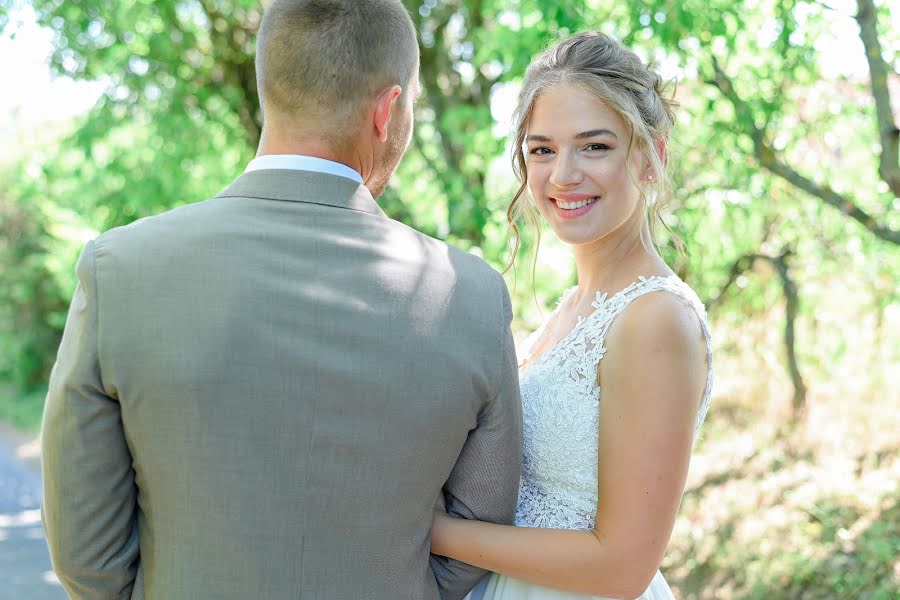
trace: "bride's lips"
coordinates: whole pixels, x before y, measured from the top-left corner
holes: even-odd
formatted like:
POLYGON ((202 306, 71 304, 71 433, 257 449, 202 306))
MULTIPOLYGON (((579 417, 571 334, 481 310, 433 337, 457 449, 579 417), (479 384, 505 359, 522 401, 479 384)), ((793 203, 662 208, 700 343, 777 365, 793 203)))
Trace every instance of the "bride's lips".
POLYGON ((580 217, 590 211, 599 201, 600 197, 595 195, 574 193, 568 193, 564 194, 557 194, 553 196, 548 196, 556 212, 561 218, 568 219, 572 219, 580 217))

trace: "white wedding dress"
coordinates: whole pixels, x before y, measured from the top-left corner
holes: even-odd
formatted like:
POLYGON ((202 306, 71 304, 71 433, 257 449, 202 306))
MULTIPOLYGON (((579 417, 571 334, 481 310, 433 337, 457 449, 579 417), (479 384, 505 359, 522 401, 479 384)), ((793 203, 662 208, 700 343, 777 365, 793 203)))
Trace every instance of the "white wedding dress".
MULTIPOLYGON (((711 349, 705 307, 692 289, 675 276, 663 277, 639 278, 639 280, 611 297, 598 293, 593 306, 596 310, 579 321, 568 336, 523 369, 520 381, 523 404, 523 424, 524 442, 523 471, 517 506, 516 525, 522 527, 588 530, 594 527, 598 497, 598 445, 600 389, 597 383, 597 366, 606 351, 605 339, 614 320, 638 297, 653 292, 672 293, 684 299, 697 313, 707 342, 708 373, 706 386, 695 425, 695 437, 707 412, 712 384, 711 349)), ((550 589, 499 574, 493 574, 483 580, 467 598, 471 600, 585 600, 592 597, 550 589)), ((647 589, 639 600, 673 600, 674 596, 662 575, 658 571, 647 589)), ((534 343, 543 336, 543 326, 526 341, 522 354, 527 359, 534 343)))

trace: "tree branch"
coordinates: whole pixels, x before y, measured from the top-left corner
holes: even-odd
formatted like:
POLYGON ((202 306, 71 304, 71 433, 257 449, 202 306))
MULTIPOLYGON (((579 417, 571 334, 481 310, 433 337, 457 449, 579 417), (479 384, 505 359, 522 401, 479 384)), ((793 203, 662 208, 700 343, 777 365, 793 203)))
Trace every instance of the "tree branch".
POLYGON ((783 292, 786 300, 784 342, 789 371, 794 388, 794 394, 792 400, 792 418, 796 421, 805 413, 807 389, 800 372, 795 350, 795 322, 799 307, 799 300, 796 283, 790 277, 787 262, 792 253, 789 249, 784 249, 778 257, 764 257, 770 261, 778 273, 781 280, 783 292))
POLYGON ((714 297, 704 302, 708 312, 711 313, 717 309, 723 301, 727 293, 740 275, 752 268, 756 254, 746 254, 735 260, 730 269, 726 282, 714 297))
POLYGON ((879 171, 880 176, 888 185, 896 197, 900 197, 900 131, 894 119, 888 82, 888 66, 883 57, 877 31, 876 9, 872 0, 857 0, 859 10, 856 19, 860 27, 860 37, 864 45, 869 66, 872 94, 875 101, 878 131, 882 149, 880 156, 879 171))
MULTIPOLYGON (((445 43, 445 34, 451 18, 460 8, 454 4, 442 6, 444 12, 434 18, 434 43, 430 48, 420 44, 421 63, 420 74, 424 91, 423 100, 432 110, 435 116, 434 125, 436 136, 434 143, 441 156, 439 160, 447 166, 440 180, 448 192, 447 219, 453 231, 477 245, 483 243, 483 231, 476 225, 470 225, 460 218, 470 214, 473 207, 459 205, 449 192, 454 188, 446 179, 448 173, 463 179, 468 189, 481 190, 484 185, 484 174, 463 167, 464 150, 459 144, 455 143, 451 132, 444 125, 443 118, 453 105, 453 98, 461 99, 461 103, 466 103, 478 106, 482 105, 475 99, 471 88, 464 90, 461 86, 457 89, 444 90, 441 86, 441 75, 452 71, 445 43), (470 91, 467 98, 463 91, 470 91)), ((424 153, 424 140, 419 136, 420 153, 436 173, 438 168, 434 161, 424 153)), ((423 27, 424 19, 419 11, 411 13, 419 29, 423 27)), ((480 95, 487 95, 482 89, 480 95)))
MULTIPOLYGON (((704 304, 707 308, 708 312, 713 312, 722 302, 727 292, 731 286, 742 273, 753 268, 753 262, 758 257, 763 255, 753 253, 743 255, 734 261, 729 271, 729 275, 725 283, 716 296, 708 300, 704 300, 704 304)), ((778 218, 766 220, 763 226, 763 232, 757 247, 763 247, 769 239, 778 222, 778 218)))
POLYGON ((766 132, 757 125, 751 110, 746 101, 738 95, 730 79, 720 66, 714 57, 712 61, 715 72, 715 81, 708 82, 718 89, 733 105, 740 123, 754 143, 754 156, 762 167, 854 219, 879 238, 900 245, 900 232, 878 223, 876 219, 861 209, 850 196, 839 194, 828 187, 824 187, 801 174, 785 163, 779 160, 772 146, 767 139, 766 132))
MULTIPOLYGON (((476 68, 475 71, 476 90, 477 96, 473 94, 470 99, 472 104, 478 106, 486 105, 490 103, 490 92, 493 85, 497 81, 488 79, 480 69, 476 68)), ((479 31, 484 28, 485 22, 482 0, 473 0, 470 10, 470 16, 469 31, 479 31)))
POLYGON ((425 89, 425 99, 431 107, 435 115, 434 126, 440 137, 440 146, 444 154, 444 158, 447 163, 459 168, 461 158, 447 136, 443 132, 440 121, 446 109, 445 99, 438 80, 442 68, 446 66, 446 57, 444 53, 443 40, 444 32, 449 23, 450 14, 436 25, 434 33, 434 45, 430 48, 420 46, 421 60, 421 65, 420 69, 425 89))
POLYGON ((792 420, 796 421, 802 417, 806 409, 806 400, 807 388, 800 371, 795 349, 795 323, 799 308, 799 297, 796 282, 790 277, 788 262, 793 253, 790 249, 784 248, 778 256, 755 253, 743 255, 734 262, 729 272, 729 277, 717 296, 706 305, 710 311, 719 305, 727 292, 740 275, 752 268, 758 260, 770 263, 779 276, 786 303, 785 310, 785 326, 783 336, 788 371, 794 390, 792 400, 792 420))
POLYGON ((440 169, 437 163, 427 152, 427 144, 424 138, 420 127, 415 127, 413 137, 413 146, 417 149, 419 154, 424 161, 427 167, 432 173, 434 177, 439 178, 444 176, 443 170, 440 169))
POLYGON ((213 42, 213 50, 223 69, 228 82, 241 92, 242 99, 237 108, 239 120, 244 128, 248 144, 254 149, 258 145, 261 134, 260 104, 256 84, 255 62, 252 55, 247 52, 245 48, 241 48, 236 36, 239 32, 248 39, 252 39, 252 34, 248 29, 243 27, 234 19, 227 18, 211 0, 200 0, 200 4, 210 23, 210 35, 213 42), (219 18, 229 25, 225 31, 220 31, 214 24, 219 18))

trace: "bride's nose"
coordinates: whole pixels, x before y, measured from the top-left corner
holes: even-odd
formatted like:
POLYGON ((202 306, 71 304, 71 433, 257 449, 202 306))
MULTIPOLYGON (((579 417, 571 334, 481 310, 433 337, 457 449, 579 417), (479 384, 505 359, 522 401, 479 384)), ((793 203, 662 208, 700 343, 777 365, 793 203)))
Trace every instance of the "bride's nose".
POLYGON ((571 153, 565 152, 560 152, 555 160, 549 181, 553 185, 559 188, 564 188, 571 187, 581 182, 583 178, 583 173, 579 167, 577 159, 571 153))

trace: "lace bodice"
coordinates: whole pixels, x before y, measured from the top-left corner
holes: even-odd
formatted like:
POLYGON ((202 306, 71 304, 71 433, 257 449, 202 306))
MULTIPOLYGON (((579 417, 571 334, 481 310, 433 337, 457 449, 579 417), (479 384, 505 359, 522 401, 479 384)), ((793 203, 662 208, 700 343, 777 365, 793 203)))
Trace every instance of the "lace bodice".
MULTIPOLYGON (((712 384, 712 355, 705 308, 692 289, 675 276, 658 277, 640 279, 611 297, 598 293, 591 314, 580 319, 569 335, 526 367, 521 375, 520 384, 523 401, 523 472, 518 501, 516 520, 517 526, 583 530, 594 528, 598 496, 598 443, 600 390, 597 384, 597 366, 606 351, 605 338, 616 318, 637 298, 650 292, 663 291, 673 293, 687 301, 697 313, 707 342, 708 376, 695 427, 695 437, 706 415, 712 384)), ((526 342, 522 355, 527 358, 534 343, 542 337, 543 325, 526 342)))

